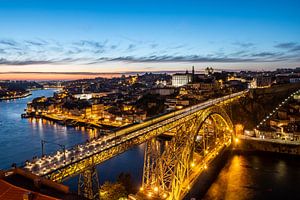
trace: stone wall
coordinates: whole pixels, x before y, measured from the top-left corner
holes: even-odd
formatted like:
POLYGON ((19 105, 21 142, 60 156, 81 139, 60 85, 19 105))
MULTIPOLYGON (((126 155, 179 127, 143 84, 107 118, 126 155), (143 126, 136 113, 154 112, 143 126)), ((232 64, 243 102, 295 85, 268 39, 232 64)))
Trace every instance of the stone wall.
POLYGON ((257 140, 247 139, 243 139, 241 137, 237 143, 236 141, 233 147, 233 150, 240 151, 257 151, 270 152, 295 155, 300 155, 300 144, 299 144, 277 143, 273 142, 257 140))

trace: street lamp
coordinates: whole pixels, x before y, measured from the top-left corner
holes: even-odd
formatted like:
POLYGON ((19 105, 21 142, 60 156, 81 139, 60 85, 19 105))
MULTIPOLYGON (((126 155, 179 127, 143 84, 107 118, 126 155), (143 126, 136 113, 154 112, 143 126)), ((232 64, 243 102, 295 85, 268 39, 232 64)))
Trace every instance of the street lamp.
POLYGON ((62 148, 64 155, 64 164, 66 161, 66 150, 65 145, 64 145, 57 143, 44 140, 41 140, 42 152, 42 156, 43 158, 45 154, 44 150, 46 148, 44 147, 46 143, 51 144, 53 144, 59 146, 61 148, 62 148))

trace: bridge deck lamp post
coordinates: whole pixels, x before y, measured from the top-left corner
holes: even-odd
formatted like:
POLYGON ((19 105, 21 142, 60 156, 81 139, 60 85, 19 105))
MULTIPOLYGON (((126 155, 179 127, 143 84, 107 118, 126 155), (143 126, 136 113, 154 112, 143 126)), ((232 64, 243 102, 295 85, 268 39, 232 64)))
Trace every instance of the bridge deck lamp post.
POLYGON ((64 145, 57 143, 44 140, 41 140, 42 152, 42 156, 43 158, 45 154, 44 149, 45 151, 45 145, 46 143, 53 144, 58 146, 63 150, 64 158, 64 165, 66 162, 66 150, 65 145, 64 145))

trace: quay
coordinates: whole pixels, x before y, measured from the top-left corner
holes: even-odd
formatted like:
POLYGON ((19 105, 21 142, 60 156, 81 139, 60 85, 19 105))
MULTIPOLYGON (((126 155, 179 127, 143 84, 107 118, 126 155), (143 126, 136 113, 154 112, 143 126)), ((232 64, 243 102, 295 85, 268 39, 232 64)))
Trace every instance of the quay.
POLYGON ((98 124, 94 122, 88 121, 83 120, 81 119, 66 117, 65 116, 61 117, 56 116, 47 114, 30 114, 24 113, 20 115, 23 118, 40 118, 55 122, 56 123, 67 126, 72 127, 76 127, 81 126, 79 127, 94 128, 104 130, 111 130, 116 128, 117 127, 106 125, 98 124))
POLYGON ((10 100, 24 98, 29 96, 32 95, 31 92, 27 92, 21 95, 12 96, 6 97, 0 97, 0 101, 6 100, 10 100))
POLYGON ((240 136, 237 136, 237 139, 233 148, 233 150, 238 151, 248 151, 267 152, 278 153, 283 154, 298 155, 300 156, 300 142, 298 141, 293 141, 277 139, 273 139, 263 138, 265 139, 260 138, 252 137, 242 135, 238 135, 240 136))

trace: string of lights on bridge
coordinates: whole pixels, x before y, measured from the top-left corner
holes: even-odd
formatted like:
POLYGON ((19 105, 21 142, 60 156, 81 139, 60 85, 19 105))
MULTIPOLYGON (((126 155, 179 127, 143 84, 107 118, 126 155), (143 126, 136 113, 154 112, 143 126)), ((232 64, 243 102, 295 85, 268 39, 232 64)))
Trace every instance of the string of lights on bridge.
POLYGON ((257 129, 261 127, 264 123, 266 123, 268 119, 269 119, 276 113, 277 113, 278 110, 285 105, 288 101, 294 97, 294 95, 296 95, 300 94, 300 89, 298 90, 297 91, 293 93, 285 99, 271 112, 256 126, 257 129))

